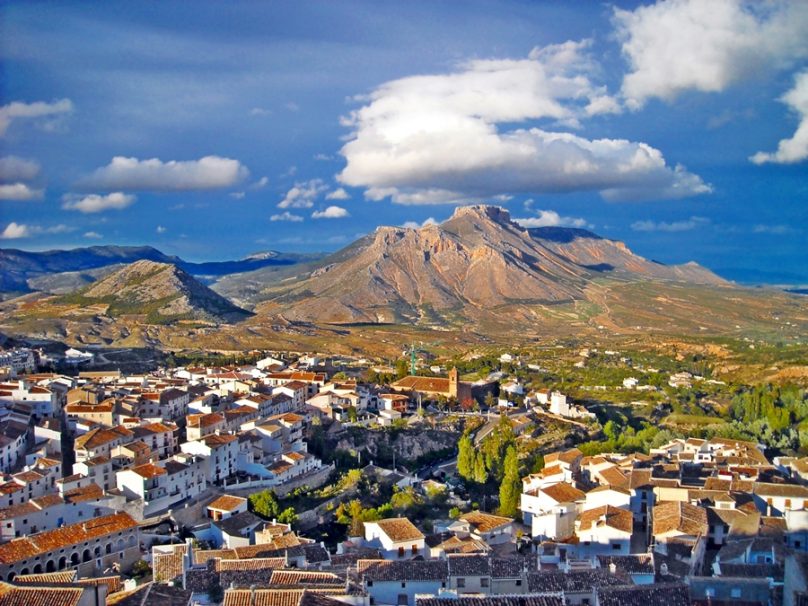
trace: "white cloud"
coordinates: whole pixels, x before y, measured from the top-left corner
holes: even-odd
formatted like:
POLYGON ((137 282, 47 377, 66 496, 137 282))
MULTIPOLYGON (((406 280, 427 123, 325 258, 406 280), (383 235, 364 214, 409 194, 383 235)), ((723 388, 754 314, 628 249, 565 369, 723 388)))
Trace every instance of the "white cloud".
POLYGON ((534 50, 526 60, 478 60, 464 64, 451 74, 409 77, 386 83, 370 94, 368 103, 343 120, 353 131, 341 151, 347 162, 338 179, 345 185, 367 188, 364 196, 374 201, 389 197, 395 202, 405 204, 428 204, 487 200, 496 195, 590 190, 599 191, 608 199, 677 198, 711 191, 699 177, 668 165, 660 151, 644 143, 617 139, 590 140, 576 135, 539 128, 519 128, 512 125, 542 118, 573 126, 593 112, 614 110, 614 105, 605 101, 606 91, 590 82, 589 72, 595 70, 586 51, 587 43, 567 43, 534 50), (499 124, 507 124, 510 130, 499 130, 499 124))
POLYGON ((50 227, 43 228, 37 227, 33 228, 37 233, 58 234, 73 232, 76 228, 63 224, 58 224, 50 227))
POLYGON ((36 161, 23 159, 12 155, 0 157, 0 181, 5 182, 28 181, 35 178, 39 174, 40 166, 36 161))
POLYGON ((67 114, 73 111, 73 103, 68 99, 62 99, 51 103, 43 102, 26 103, 22 102, 13 102, 1 107, 0 108, 0 136, 4 135, 10 125, 15 119, 51 117, 67 114))
POLYGON ((239 199, 239 200, 244 198, 246 194, 242 191, 238 191, 240 192, 233 192, 229 194, 230 197, 235 199, 239 199))
POLYGON ((292 214, 288 211, 278 214, 272 215, 269 220, 275 222, 279 221, 300 222, 305 219, 301 216, 292 214))
POLYGON ((777 151, 772 153, 760 152, 753 155, 750 160, 758 165, 769 162, 786 164, 799 162, 808 158, 808 69, 796 76, 794 87, 780 99, 793 110, 799 117, 799 125, 791 138, 781 140, 778 145, 777 151))
POLYGON ((314 160, 319 161, 332 161, 335 159, 334 156, 326 154, 320 153, 318 153, 313 156, 314 160))
POLYGON ((108 165, 97 169, 87 178, 80 182, 81 187, 108 190, 141 191, 180 191, 218 189, 235 185, 247 177, 250 171, 237 160, 216 156, 207 156, 197 160, 164 162, 157 158, 145 160, 116 156, 108 165))
POLYGON ((267 116, 273 113, 271 109, 264 108, 260 107, 254 107, 249 110, 249 114, 252 116, 267 116))
POLYGON ((346 209, 341 207, 332 205, 327 207, 324 211, 314 211, 311 216, 315 219, 333 219, 349 217, 350 215, 346 209))
POLYGON ((97 232, 93 231, 88 231, 83 234, 83 237, 89 239, 102 239, 103 235, 97 232))
POLYGON ((339 188, 327 194, 325 197, 328 200, 346 200, 350 199, 350 196, 344 188, 339 188))
POLYGON ((269 182, 269 180, 267 176, 262 176, 261 178, 254 183, 250 185, 250 189, 252 189, 256 190, 264 188, 269 182))
POLYGON ((311 208, 314 204, 315 199, 321 194, 329 188, 319 179, 313 179, 306 182, 298 182, 288 191, 284 198, 277 206, 282 209, 291 208, 311 208))
POLYGON ((28 226, 24 224, 18 224, 15 222, 10 222, 0 235, 0 239, 16 239, 30 237, 31 232, 28 226))
POLYGON ((102 212, 106 210, 115 209, 119 210, 127 207, 136 201, 136 196, 119 192, 115 192, 105 195, 92 194, 84 196, 78 196, 70 194, 66 194, 63 198, 62 208, 66 210, 75 210, 84 213, 93 213, 102 212))
POLYGON ((780 224, 772 225, 758 224, 753 227, 753 233, 780 235, 791 233, 797 231, 794 227, 788 225, 780 224))
POLYGON ((300 108, 298 104, 294 102, 290 101, 285 104, 285 108, 290 111, 292 112, 296 112, 300 111, 300 108))
POLYGON ((23 183, 12 183, 10 184, 0 184, 0 200, 14 200, 18 201, 41 200, 44 196, 44 189, 34 189, 23 183))
POLYGON ((167 230, 167 228, 161 225, 158 225, 156 228, 156 233, 158 234, 162 234, 166 232, 167 230))
POLYGON ((526 228, 557 226, 581 228, 591 228, 592 226, 585 219, 581 218, 562 216, 557 212, 552 210, 537 210, 538 217, 520 218, 514 218, 515 222, 526 228))
POLYGON ((638 109, 650 98, 656 97, 669 101, 685 91, 718 92, 763 70, 786 67, 796 59, 808 56, 808 3, 801 1, 776 0, 765 4, 748 0, 668 0, 637 8, 632 11, 615 9, 614 19, 623 52, 632 70, 624 76, 621 91, 629 107, 638 109))
POLYGON ((635 231, 652 232, 656 231, 667 232, 680 232, 693 230, 711 223, 708 218, 696 216, 693 216, 686 220, 671 222, 657 222, 650 220, 637 221, 631 224, 631 229, 635 231))
POLYGON ((438 223, 433 217, 429 217, 421 223, 419 223, 416 221, 408 221, 403 224, 402 223, 402 227, 410 229, 419 229, 428 225, 437 225, 438 223))

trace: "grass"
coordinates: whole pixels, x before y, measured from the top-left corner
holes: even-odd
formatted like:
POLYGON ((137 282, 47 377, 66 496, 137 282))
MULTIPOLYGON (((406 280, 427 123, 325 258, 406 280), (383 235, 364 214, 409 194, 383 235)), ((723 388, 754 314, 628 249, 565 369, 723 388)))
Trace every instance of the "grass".
POLYGON ((662 420, 662 425, 701 425, 722 424, 726 422, 726 421, 720 418, 704 415, 673 413, 662 420))

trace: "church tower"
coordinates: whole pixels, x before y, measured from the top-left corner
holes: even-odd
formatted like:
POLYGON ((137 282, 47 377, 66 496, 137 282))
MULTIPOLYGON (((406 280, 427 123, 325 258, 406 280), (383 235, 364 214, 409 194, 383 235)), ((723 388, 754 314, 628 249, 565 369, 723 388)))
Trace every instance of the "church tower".
POLYGON ((449 372, 448 378, 449 384, 449 397, 458 398, 459 394, 459 374, 455 366, 449 372))

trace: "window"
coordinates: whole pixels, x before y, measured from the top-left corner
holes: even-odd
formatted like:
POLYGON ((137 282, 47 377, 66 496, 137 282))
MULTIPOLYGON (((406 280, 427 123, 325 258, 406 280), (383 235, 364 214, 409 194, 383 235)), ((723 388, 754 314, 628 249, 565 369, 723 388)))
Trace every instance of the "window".
POLYGON ((403 557, 404 555, 405 550, 404 547, 399 547, 398 550, 398 557, 403 557))
POLYGON ((402 582, 401 584, 401 588, 406 588, 406 582, 402 582))
POLYGON ((481 578, 480 583, 481 587, 485 588, 489 587, 489 578, 485 577, 483 578, 481 578))
POLYGON ((366 584, 367 584, 368 587, 372 587, 373 586, 373 582, 372 580, 368 580, 366 584))
POLYGON ((740 598, 742 594, 742 593, 741 589, 736 587, 731 589, 731 597, 734 598, 740 598))
POLYGON ((457 578, 457 587, 460 588, 464 588, 465 586, 465 578, 459 577, 461 578, 457 578))
POLYGON ((621 545, 618 543, 613 543, 612 545, 612 549, 615 550, 619 550, 621 549, 621 545))
POLYGON ((398 597, 397 602, 398 606, 408 606, 408 598, 407 594, 398 594, 398 597))
POLYGON ((418 553, 418 548, 416 544, 412 545, 411 550, 412 554, 414 554, 414 555, 418 553))

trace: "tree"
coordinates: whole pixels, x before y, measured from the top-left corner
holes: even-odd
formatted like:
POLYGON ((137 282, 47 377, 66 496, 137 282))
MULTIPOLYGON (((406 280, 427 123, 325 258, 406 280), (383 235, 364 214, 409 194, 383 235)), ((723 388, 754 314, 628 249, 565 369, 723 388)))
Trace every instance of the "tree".
POLYGON ((250 495, 248 499, 252 511, 259 515, 268 519, 276 519, 281 512, 279 504, 273 491, 267 489, 250 495))
POLYGON ((132 567, 132 573, 134 577, 138 578, 142 578, 147 576, 152 573, 152 569, 150 565, 146 561, 141 559, 135 562, 132 567))
POLYGON ((521 491, 521 480, 519 474, 519 467, 518 458, 516 450, 513 446, 509 446, 505 457, 504 466, 504 476, 499 490, 500 504, 500 514, 509 517, 515 517, 517 513, 521 491))
POLYGON ((283 511, 279 514, 277 518, 278 522, 291 525, 297 521, 298 517, 293 507, 289 507, 283 511))
POLYGON ((457 519, 461 516, 461 512, 459 508, 455 506, 450 509, 449 508, 448 514, 451 519, 457 519))
POLYGON ((464 434, 460 439, 458 443, 458 450, 457 469, 460 476, 468 481, 473 478, 475 458, 475 453, 472 441, 468 434, 464 434))
POLYGON ((484 455, 480 452, 478 452, 475 461, 473 469, 473 480, 479 484, 483 484, 487 481, 488 473, 486 469, 484 455))

